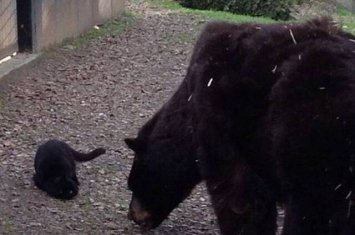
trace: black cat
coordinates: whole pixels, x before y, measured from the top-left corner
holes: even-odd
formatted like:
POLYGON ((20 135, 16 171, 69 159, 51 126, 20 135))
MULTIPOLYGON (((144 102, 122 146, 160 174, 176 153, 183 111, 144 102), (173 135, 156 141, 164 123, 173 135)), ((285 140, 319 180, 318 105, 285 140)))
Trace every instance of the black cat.
POLYGON ((88 154, 80 153, 71 148, 68 144, 58 140, 52 139, 41 145, 36 152, 34 167, 36 172, 33 177, 36 186, 45 191, 52 197, 60 199, 71 199, 77 195, 79 182, 76 175, 76 165, 75 161, 82 162, 89 161, 105 153, 105 149, 101 148, 98 148, 88 154))

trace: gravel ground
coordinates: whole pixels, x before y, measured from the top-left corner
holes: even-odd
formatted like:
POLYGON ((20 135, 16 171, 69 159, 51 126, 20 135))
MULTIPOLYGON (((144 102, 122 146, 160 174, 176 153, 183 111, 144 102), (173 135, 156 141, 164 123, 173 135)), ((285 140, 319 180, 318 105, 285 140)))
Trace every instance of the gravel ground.
MULTIPOLYGON (((6 92, 0 103, 0 234, 96 234, 141 234, 140 230, 126 218, 130 194, 126 185, 126 180, 132 161, 132 152, 127 149, 122 141, 124 137, 134 136, 139 128, 168 99, 179 84, 185 73, 194 40, 205 20, 191 16, 186 16, 160 9, 150 8, 143 4, 135 5, 129 3, 127 8, 139 15, 134 24, 119 35, 115 36, 107 36, 89 43, 87 47, 74 50, 70 47, 64 47, 48 52, 34 64, 21 69, 13 74, 8 85, 2 87, 6 92), (78 164, 78 176, 81 183, 79 195, 72 201, 65 202, 53 199, 34 187, 32 182, 34 154, 38 145, 52 137, 61 138, 78 150, 87 151, 97 147, 105 147, 108 153, 88 163, 78 164)), ((145 234, 154 235, 180 235, 201 234, 210 235, 219 234, 207 194, 204 187, 200 185, 189 198, 177 208, 159 228, 145 234)))
MULTIPOLYGON (((130 195, 126 185, 126 180, 132 161, 132 153, 124 145, 123 138, 135 135, 140 126, 166 101, 183 78, 192 46, 192 42, 197 32, 196 28, 201 24, 199 20, 155 9, 151 9, 142 6, 127 6, 135 11, 139 11, 139 16, 134 25, 117 36, 108 36, 93 42, 83 49, 71 50, 65 47, 49 52, 33 66, 21 69, 12 76, 0 114, 0 234, 140 234, 140 230, 128 220, 126 216, 130 195), (108 150, 106 155, 87 163, 78 164, 78 176, 81 183, 79 195, 72 201, 64 202, 50 198, 33 185, 32 181, 34 153, 39 144, 52 137, 63 139, 79 150, 87 151, 96 147, 104 147, 108 150)), ((189 199, 180 206, 160 228, 147 234, 218 234, 208 198, 201 185, 189 199)))

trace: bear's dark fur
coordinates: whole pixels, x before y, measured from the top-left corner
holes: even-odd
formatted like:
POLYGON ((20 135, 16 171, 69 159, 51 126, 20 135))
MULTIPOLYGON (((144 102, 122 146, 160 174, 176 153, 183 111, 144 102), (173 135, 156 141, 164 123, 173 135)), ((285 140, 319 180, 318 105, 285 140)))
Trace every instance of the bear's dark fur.
POLYGON ((276 202, 283 203, 286 209, 283 235, 354 235, 355 216, 352 204, 355 187, 354 169, 355 117, 355 37, 342 31, 327 17, 300 24, 249 24, 211 23, 205 28, 196 44, 185 79, 172 98, 140 131, 137 139, 129 139, 126 143, 137 153, 128 183, 133 193, 130 215, 136 222, 148 228, 156 227, 190 192, 201 179, 205 180, 221 230, 223 235, 246 234, 274 235, 276 228, 276 202), (160 219, 155 219, 158 207, 167 208, 160 219), (183 169, 189 169, 190 181, 185 178, 183 169), (183 178, 176 186, 172 180, 183 178), (157 144, 165 140, 169 139, 169 144, 157 144), (192 174, 198 166, 200 174, 192 174), (157 197, 162 203, 157 205, 157 197))
POLYGON ((153 118, 146 123, 139 132, 137 138, 133 139, 125 139, 126 143, 136 154, 130 175, 128 181, 128 186, 133 192, 131 205, 138 205, 150 211, 149 221, 134 214, 136 210, 131 209, 130 217, 143 227, 153 228, 159 225, 179 203, 185 199, 190 193, 193 188, 202 180, 196 163, 197 159, 195 153, 196 145, 193 136, 193 132, 191 111, 186 104, 189 98, 188 93, 187 83, 183 83, 169 101, 155 114, 153 118))
POLYGON ((71 199, 77 195, 78 191, 79 182, 76 175, 76 165, 75 161, 83 162, 85 161, 89 161, 105 153, 105 149, 99 148, 87 154, 78 152, 62 141, 52 139, 41 145, 38 149, 36 153, 34 166, 36 172, 33 177, 36 186, 45 191, 52 197, 60 199, 71 199))

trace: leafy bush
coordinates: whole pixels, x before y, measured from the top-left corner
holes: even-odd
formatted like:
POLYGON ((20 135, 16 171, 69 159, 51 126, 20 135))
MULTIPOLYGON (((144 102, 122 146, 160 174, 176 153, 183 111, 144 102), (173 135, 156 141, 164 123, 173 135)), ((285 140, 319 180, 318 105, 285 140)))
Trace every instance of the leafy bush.
POLYGON ((280 20, 286 20, 290 18, 290 8, 292 4, 292 0, 175 0, 185 7, 204 10, 209 10, 226 11, 238 14, 257 16, 264 16, 269 17, 273 19, 280 20))

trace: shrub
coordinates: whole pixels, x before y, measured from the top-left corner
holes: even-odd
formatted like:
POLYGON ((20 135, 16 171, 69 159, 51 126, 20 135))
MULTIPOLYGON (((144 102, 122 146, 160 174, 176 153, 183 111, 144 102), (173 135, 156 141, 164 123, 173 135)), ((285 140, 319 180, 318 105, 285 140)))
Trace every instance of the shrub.
POLYGON ((257 16, 264 16, 269 17, 273 19, 280 20, 286 20, 290 18, 290 11, 292 0, 197 0, 175 0, 185 7, 204 10, 209 10, 226 11, 238 14, 257 16))

